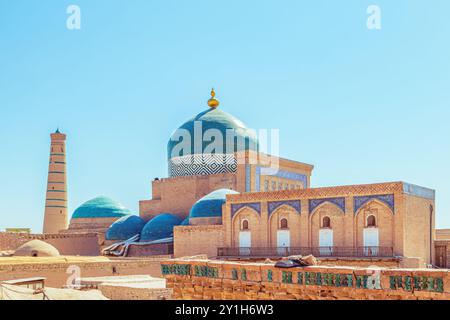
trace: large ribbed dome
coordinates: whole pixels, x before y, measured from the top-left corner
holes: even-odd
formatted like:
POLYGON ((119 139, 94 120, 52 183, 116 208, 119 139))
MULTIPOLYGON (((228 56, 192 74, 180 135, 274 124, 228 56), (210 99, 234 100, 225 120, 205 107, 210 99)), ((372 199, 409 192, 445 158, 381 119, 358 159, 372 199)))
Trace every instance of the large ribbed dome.
POLYGON ((161 213, 147 222, 143 229, 142 229, 140 241, 142 242, 146 242, 158 240, 171 237, 173 236, 173 229, 175 225, 181 225, 182 219, 177 216, 173 214, 167 213, 161 213))
POLYGON ((129 239, 134 236, 141 233, 142 230, 145 225, 145 221, 138 216, 134 215, 127 215, 115 221, 108 229, 105 236, 106 240, 125 240, 129 239))
MULTIPOLYGON (((218 108, 211 108, 198 114, 184 123, 172 134, 168 144, 168 158, 197 154, 199 153, 195 148, 194 138, 201 142, 201 153, 204 153, 211 141, 201 141, 203 136, 208 129, 217 129, 221 134, 223 139, 222 143, 222 152, 217 153, 226 153, 228 149, 233 152, 247 150, 258 150, 257 138, 255 132, 248 129, 244 123, 232 115, 223 111, 218 108), (183 136, 188 132, 191 138, 190 149, 176 151, 175 146, 179 144, 183 136), (226 142, 227 133, 227 129, 233 129, 236 136, 227 147, 227 140, 226 142), (197 126, 201 125, 201 135, 198 139, 193 133, 197 122, 197 126)), ((215 135, 214 131, 210 131, 211 135, 215 135)))
POLYGON ((72 219, 83 218, 113 218, 122 217, 126 215, 130 215, 131 211, 118 202, 110 198, 103 196, 99 196, 84 203, 75 210, 72 216, 72 219))
POLYGON ((189 218, 198 218, 221 217, 222 215, 222 205, 225 203, 227 194, 239 194, 236 191, 228 189, 218 189, 208 194, 197 201, 192 207, 190 211, 189 218))

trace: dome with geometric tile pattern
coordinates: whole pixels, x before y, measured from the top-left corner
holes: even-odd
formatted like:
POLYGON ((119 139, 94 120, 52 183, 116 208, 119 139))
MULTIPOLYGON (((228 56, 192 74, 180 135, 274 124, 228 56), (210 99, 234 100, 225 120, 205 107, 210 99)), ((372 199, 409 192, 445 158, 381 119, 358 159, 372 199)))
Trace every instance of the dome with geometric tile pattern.
POLYGON ((198 114, 181 125, 171 136, 168 143, 167 150, 170 177, 180 176, 203 175, 232 172, 236 172, 236 161, 234 153, 240 151, 246 151, 250 150, 257 151, 259 147, 255 130, 249 130, 243 122, 232 115, 217 108, 217 105, 206 110, 198 114))

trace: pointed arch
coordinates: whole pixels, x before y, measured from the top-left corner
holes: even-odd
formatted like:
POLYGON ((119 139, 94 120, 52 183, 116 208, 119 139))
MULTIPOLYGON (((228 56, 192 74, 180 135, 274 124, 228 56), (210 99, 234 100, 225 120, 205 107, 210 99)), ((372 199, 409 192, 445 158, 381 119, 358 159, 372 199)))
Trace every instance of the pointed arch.
POLYGON ((343 208, 335 203, 329 201, 325 201, 323 202, 317 206, 316 206, 312 212, 310 212, 310 218, 311 220, 312 216, 316 214, 316 212, 319 212, 321 208, 327 205, 331 205, 339 209, 339 211, 343 214, 345 214, 345 211, 342 209, 343 208))
POLYGON ((269 219, 272 214, 273 213, 281 207, 286 207, 286 206, 290 207, 300 214, 301 212, 301 201, 299 200, 287 200, 285 201, 276 201, 268 202, 268 207, 269 219))
POLYGON ((368 204, 375 200, 376 201, 388 207, 393 214, 395 213, 395 206, 394 195, 392 194, 387 194, 385 195, 374 195, 360 196, 356 196, 353 198, 354 210, 355 215, 357 215, 361 208, 366 206, 368 204))
POLYGON ((359 214, 359 213, 367 209, 368 206, 369 208, 371 204, 377 204, 387 209, 394 215, 394 209, 383 201, 380 200, 376 198, 372 198, 367 201, 361 206, 358 209, 355 213, 355 219, 359 214))

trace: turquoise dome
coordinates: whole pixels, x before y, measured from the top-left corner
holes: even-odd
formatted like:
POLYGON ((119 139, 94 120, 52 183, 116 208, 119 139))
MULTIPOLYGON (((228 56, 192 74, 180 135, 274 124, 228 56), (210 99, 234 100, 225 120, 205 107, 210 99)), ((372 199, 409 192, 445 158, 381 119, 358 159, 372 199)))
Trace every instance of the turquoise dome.
POLYGON ((230 189, 218 189, 208 194, 197 201, 192 207, 190 211, 189 218, 199 218, 218 217, 222 217, 222 205, 225 203, 227 194, 239 194, 235 191, 230 189))
POLYGON ((75 210, 72 216, 72 219, 83 218, 109 218, 122 217, 126 215, 130 215, 131 211, 123 206, 118 202, 110 198, 103 196, 99 196, 84 203, 75 210))
POLYGON ((174 226, 181 225, 182 219, 175 215, 168 213, 162 213, 153 218, 145 224, 144 228, 142 229, 141 233, 140 242, 148 242, 168 238, 173 236, 173 230, 174 226))
POLYGON ((186 217, 182 222, 180 225, 183 226, 188 226, 189 224, 189 217, 186 217))
POLYGON ((145 225, 145 221, 138 216, 134 215, 126 215, 115 221, 108 229, 105 236, 106 240, 127 240, 135 235, 140 234, 142 230, 145 225))
MULTIPOLYGON (((194 150, 194 127, 196 121, 201 121, 202 132, 201 137, 197 138, 202 140, 203 134, 209 129, 215 129, 219 130, 223 138, 223 151, 217 151, 215 152, 225 154, 227 150, 241 151, 246 150, 258 151, 258 144, 255 132, 248 130, 244 123, 232 115, 225 112, 218 108, 211 108, 200 113, 183 124, 173 133, 168 143, 167 151, 168 153, 168 159, 176 157, 199 153, 194 150), (184 129, 189 132, 191 140, 190 149, 178 150, 178 153, 173 151, 175 146, 182 142, 184 129), (226 143, 227 129, 234 129, 235 137, 231 145, 227 148, 226 143)), ((206 147, 211 144, 211 141, 203 141, 201 153, 203 153, 206 147)), ((214 135, 214 131, 210 133, 214 135)))

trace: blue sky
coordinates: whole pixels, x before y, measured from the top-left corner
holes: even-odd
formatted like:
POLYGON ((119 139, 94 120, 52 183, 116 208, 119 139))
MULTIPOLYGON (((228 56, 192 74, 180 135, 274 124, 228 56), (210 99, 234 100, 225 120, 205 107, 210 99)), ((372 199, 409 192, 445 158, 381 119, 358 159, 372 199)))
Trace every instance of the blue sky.
POLYGON ((106 195, 117 199, 137 214, 139 200, 151 198, 151 179, 167 176, 166 145, 171 132, 187 119, 205 109, 210 89, 214 85, 223 109, 241 119, 251 128, 280 128, 281 156, 316 165, 312 180, 312 186, 322 186, 404 180, 437 190, 436 211, 437 227, 450 227, 450 125, 450 51, 448 15, 450 4, 448 0, 344 1, 205 1, 116 1, 84 0, 62 1, 0 0, 0 178, 0 227, 31 227, 36 233, 42 230, 49 150, 49 135, 58 126, 67 134, 69 197, 70 214, 81 203, 98 195, 106 195), (382 30, 368 30, 366 9, 371 3, 381 7, 382 30), (81 7, 81 30, 68 30, 66 9, 71 3, 81 7))

